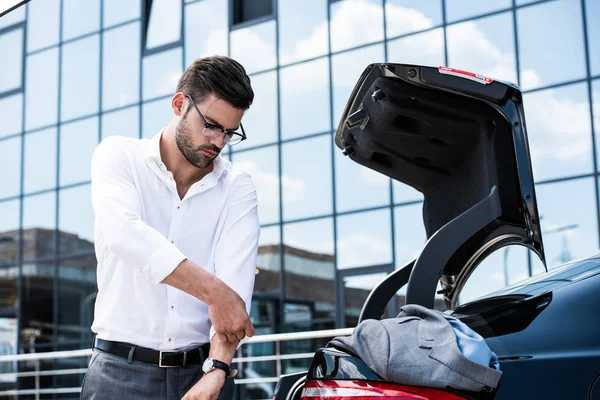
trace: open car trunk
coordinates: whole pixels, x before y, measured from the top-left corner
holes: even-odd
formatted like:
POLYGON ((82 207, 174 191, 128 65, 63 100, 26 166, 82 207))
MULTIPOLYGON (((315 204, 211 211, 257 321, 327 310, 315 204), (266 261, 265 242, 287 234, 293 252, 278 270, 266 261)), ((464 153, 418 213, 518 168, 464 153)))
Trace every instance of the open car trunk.
POLYGON ((455 305, 463 285, 476 266, 490 253, 507 244, 521 244, 535 252, 545 262, 520 90, 516 86, 458 70, 397 64, 371 64, 365 70, 355 87, 344 112, 335 137, 336 145, 354 161, 413 187, 424 195, 423 218, 428 241, 418 258, 389 278, 388 283, 382 283, 380 291, 390 294, 374 300, 375 289, 364 307, 361 320, 374 310, 382 309, 393 294, 408 279, 407 302, 433 308, 437 280, 441 280, 445 298, 450 308, 455 305))

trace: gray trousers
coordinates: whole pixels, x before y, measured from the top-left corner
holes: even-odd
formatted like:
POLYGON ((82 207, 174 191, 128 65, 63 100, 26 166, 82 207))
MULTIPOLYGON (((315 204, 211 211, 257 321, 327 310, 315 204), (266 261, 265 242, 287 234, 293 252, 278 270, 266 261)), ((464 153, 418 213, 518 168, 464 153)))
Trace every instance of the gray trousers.
MULTIPOLYGON (((201 364, 174 368, 161 368, 154 365, 136 361, 130 364, 126 359, 95 349, 89 363, 88 370, 84 377, 82 386, 81 399, 85 400, 126 399, 136 400, 141 399, 180 400, 187 392, 202 376, 201 364)), ((233 399, 234 391, 234 383, 232 379, 227 379, 218 400, 228 400, 233 399)))

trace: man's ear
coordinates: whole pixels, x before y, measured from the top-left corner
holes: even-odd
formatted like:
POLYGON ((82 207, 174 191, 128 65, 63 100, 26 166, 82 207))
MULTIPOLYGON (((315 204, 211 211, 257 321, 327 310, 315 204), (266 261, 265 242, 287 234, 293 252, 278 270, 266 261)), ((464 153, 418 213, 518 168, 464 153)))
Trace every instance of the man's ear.
POLYGON ((178 92, 173 96, 172 101, 172 107, 174 115, 178 116, 179 117, 183 116, 183 115, 185 111, 185 101, 186 97, 183 93, 179 92, 178 92))

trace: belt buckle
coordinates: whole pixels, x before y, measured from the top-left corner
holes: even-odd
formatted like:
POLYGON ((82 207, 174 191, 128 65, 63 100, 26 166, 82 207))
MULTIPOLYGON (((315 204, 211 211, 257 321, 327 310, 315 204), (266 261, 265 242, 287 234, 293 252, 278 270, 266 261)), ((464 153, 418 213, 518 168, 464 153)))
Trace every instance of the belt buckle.
MULTIPOLYGON (((175 350, 160 350, 159 353, 159 362, 158 366, 162 368, 173 368, 180 367, 177 365, 164 365, 162 364, 163 358, 163 353, 179 353, 179 351, 175 350)), ((187 356, 187 352, 185 353, 184 354, 184 361, 183 363, 185 367, 186 361, 187 356)))

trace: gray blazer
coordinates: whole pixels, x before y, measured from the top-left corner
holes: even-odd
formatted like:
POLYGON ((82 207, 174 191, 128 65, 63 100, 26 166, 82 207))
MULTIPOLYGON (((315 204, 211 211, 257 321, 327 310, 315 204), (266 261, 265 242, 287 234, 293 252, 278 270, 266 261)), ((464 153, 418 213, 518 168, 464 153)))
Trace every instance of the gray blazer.
POLYGON ((358 356, 375 372, 387 381, 409 385, 439 388, 449 388, 478 392, 483 390, 488 391, 497 388, 502 373, 498 370, 480 364, 469 359, 463 355, 457 344, 457 339, 453 328, 440 312, 415 305, 404 305, 398 317, 384 320, 366 320, 358 325, 352 336, 334 338, 329 345, 352 352, 358 356))

